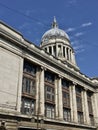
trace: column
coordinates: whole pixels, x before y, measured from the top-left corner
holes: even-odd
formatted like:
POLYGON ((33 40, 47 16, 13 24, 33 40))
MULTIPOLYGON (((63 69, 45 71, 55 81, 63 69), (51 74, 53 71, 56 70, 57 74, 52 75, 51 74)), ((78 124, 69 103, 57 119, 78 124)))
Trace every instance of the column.
POLYGON ((75 58, 75 54, 73 52, 72 55, 73 53, 72 57, 72 61, 75 65, 76 63, 75 58))
POLYGON ((51 45, 52 55, 54 55, 53 49, 53 45, 52 47, 51 45))
POLYGON ((44 69, 45 68, 41 67, 40 74, 40 79, 39 86, 40 86, 39 91, 40 99, 39 97, 40 101, 40 115, 44 116, 44 69))
POLYGON ((61 43, 61 58, 63 58, 63 45, 61 43))
POLYGON ((85 88, 82 92, 82 100, 83 114, 84 120, 84 124, 90 124, 89 112, 87 98, 87 90, 85 88))
POLYGON ((75 87, 76 83, 72 83, 74 84, 71 84, 70 89, 70 93, 71 99, 70 97, 71 107, 71 116, 72 122, 73 122, 77 123, 78 121, 77 108, 76 96, 76 92, 75 87))
POLYGON ((92 105, 94 118, 95 125, 98 127, 98 91, 97 89, 95 93, 93 93, 92 98, 92 105))
POLYGON ((56 57, 58 57, 58 44, 56 42, 56 57))
POLYGON ((69 62, 70 60, 70 49, 68 47, 68 52, 69 62))
POLYGON ((61 77, 59 77, 58 80, 58 116, 60 120, 63 120, 63 108, 62 95, 62 88, 61 77))
POLYGON ((67 49, 65 45, 65 57, 67 61, 67 49))
POLYGON ((21 106, 21 98, 22 84, 22 80, 23 76, 22 78, 23 74, 23 60, 20 56, 19 67, 18 78, 17 91, 16 105, 16 109, 19 113, 21 109, 20 110, 21 106))
POLYGON ((55 77, 55 115, 57 120, 58 118, 58 105, 59 107, 58 103, 59 105, 58 100, 58 89, 57 91, 58 85, 58 80, 56 75, 55 77))
POLYGON ((47 47, 47 51, 49 54, 49 47, 47 47))
POLYGON ((36 114, 42 116, 44 116, 44 69, 42 66, 40 70, 38 70, 37 75, 37 84, 36 87, 37 85, 36 92, 36 114))

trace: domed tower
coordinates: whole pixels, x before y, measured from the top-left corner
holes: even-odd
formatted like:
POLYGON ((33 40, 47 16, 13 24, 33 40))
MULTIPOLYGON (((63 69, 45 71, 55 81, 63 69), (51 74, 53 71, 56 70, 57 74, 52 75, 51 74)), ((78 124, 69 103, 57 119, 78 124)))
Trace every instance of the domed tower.
POLYGON ((74 56, 74 51, 70 43, 70 41, 69 36, 65 33, 66 32, 60 29, 59 28, 55 17, 54 16, 54 20, 52 24, 52 29, 49 30, 45 32, 43 36, 42 35, 41 43, 40 47, 46 51, 47 52, 59 59, 63 61, 64 62, 68 62, 76 66, 75 55, 74 56))

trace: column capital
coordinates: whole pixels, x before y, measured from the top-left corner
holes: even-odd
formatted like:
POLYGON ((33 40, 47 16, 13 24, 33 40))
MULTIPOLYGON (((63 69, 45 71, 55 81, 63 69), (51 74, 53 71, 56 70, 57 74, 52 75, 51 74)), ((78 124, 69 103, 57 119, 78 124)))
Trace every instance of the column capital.
POLYGON ((77 83, 73 81, 73 83, 72 81, 73 85, 77 85, 77 83))
POLYGON ((88 88, 83 87, 84 92, 85 91, 88 91, 88 88))
POLYGON ((58 78, 64 79, 63 78, 61 75, 58 75, 58 78))
POLYGON ((41 66, 41 70, 45 70, 46 72, 47 69, 45 67, 41 66))

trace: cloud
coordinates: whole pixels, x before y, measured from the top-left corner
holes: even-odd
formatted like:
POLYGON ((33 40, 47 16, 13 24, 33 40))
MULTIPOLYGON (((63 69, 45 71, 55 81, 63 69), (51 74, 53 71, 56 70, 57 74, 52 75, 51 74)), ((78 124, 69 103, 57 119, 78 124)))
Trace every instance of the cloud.
POLYGON ((75 53, 81 53, 85 51, 85 47, 84 46, 81 42, 80 40, 74 40, 76 41, 72 41, 71 43, 75 51, 75 53))
POLYGON ((79 32, 74 35, 74 36, 78 37, 83 35, 85 33, 81 32, 79 32))
POLYGON ((93 25, 92 24, 92 22, 87 22, 89 23, 84 23, 80 26, 82 27, 85 27, 93 25))
POLYGON ((71 32, 77 30, 74 28, 69 28, 65 31, 67 32, 71 32))
POLYGON ((77 1, 78 0, 68 0, 68 4, 71 5, 76 5, 77 1))
POLYGON ((75 53, 80 53, 85 51, 85 49, 83 45, 77 45, 73 47, 75 51, 75 53))

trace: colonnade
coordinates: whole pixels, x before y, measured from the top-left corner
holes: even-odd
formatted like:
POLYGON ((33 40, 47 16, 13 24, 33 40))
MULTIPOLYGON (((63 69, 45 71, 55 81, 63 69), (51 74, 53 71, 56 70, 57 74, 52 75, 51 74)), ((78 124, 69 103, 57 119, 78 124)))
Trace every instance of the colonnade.
MULTIPOLYGON (((45 94, 44 85, 44 74, 46 70, 44 68, 40 68, 42 69, 38 71, 37 78, 38 76, 37 81, 37 86, 36 90, 37 88, 36 103, 36 112, 37 112, 39 107, 40 111, 39 109, 39 115, 43 117, 44 117, 45 113, 45 99, 44 94, 45 96, 44 92, 45 94)), ((62 85, 61 83, 62 77, 58 76, 58 78, 55 78, 55 113, 56 117, 54 118, 61 120, 63 120, 63 110, 62 95, 62 85)), ((70 96, 70 100, 71 116, 71 122, 78 123, 77 107, 76 96, 76 91, 75 86, 76 88, 76 83, 72 82, 69 87, 70 96)), ((82 94, 82 100, 83 116, 84 124, 90 125, 90 121, 89 112, 87 98, 87 89, 83 88, 82 92, 81 96, 82 94)), ((95 106, 96 104, 94 100, 95 100, 94 94, 93 96, 92 94, 93 107, 93 111, 95 111, 95 106)), ((96 116, 95 114, 94 117, 96 116)), ((98 112, 97 113, 98 115, 98 112)))
POLYGON ((62 60, 67 60, 73 63, 73 64, 77 64, 75 62, 75 56, 73 51, 72 48, 71 48, 68 46, 60 44, 55 44, 57 45, 52 44, 52 45, 47 46, 49 45, 46 46, 48 47, 44 47, 45 51, 58 58, 62 60))

